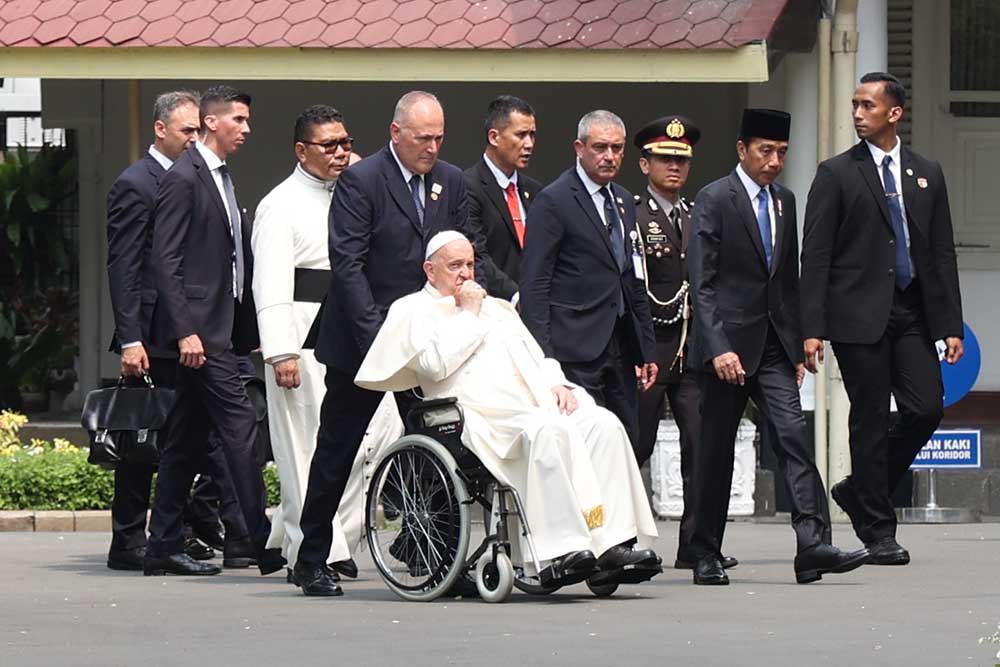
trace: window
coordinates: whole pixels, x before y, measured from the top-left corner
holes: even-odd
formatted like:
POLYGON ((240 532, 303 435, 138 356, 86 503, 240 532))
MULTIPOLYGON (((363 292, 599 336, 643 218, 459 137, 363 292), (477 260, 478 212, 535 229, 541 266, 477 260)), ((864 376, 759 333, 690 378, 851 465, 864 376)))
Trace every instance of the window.
POLYGON ((950 11, 951 38, 950 43, 950 84, 949 107, 951 114, 960 117, 1000 117, 1000 4, 994 0, 951 0, 950 11))

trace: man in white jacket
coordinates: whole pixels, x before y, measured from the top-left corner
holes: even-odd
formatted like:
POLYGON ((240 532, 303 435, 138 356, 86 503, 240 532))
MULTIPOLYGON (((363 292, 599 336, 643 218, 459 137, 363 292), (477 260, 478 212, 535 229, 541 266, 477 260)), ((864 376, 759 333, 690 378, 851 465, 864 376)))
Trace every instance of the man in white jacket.
MULTIPOLYGON (((268 547, 281 549, 290 569, 294 567, 302 537, 299 521, 319 422, 319 412, 324 392, 324 367, 303 344, 316 317, 330 281, 327 220, 331 194, 341 172, 350 164, 353 141, 346 131, 342 115, 331 106, 317 105, 307 108, 296 121, 294 135, 297 164, 292 174, 265 196, 256 210, 252 243, 255 260, 253 287, 264 360, 269 424, 273 450, 281 485, 281 502, 273 521, 268 547)), ((335 572, 352 577, 358 574, 351 555, 361 539, 363 518, 363 462, 381 443, 390 442, 402 433, 402 424, 391 400, 376 413, 363 446, 359 450, 339 514, 334 519, 334 539, 328 561, 335 572)))
POLYGON ((651 549, 633 548, 637 540, 648 545, 657 533, 627 434, 617 417, 597 405, 585 391, 567 382, 557 361, 546 358, 509 303, 489 297, 474 281, 474 252, 471 243, 457 231, 440 232, 428 244, 424 268, 428 281, 423 290, 395 301, 356 377, 356 385, 375 391, 402 391, 419 385, 425 398, 457 397, 465 415, 463 440, 497 479, 514 487, 522 496, 538 559, 542 562, 541 581, 550 585, 567 585, 595 575, 603 583, 639 583, 661 572, 660 560, 651 549))

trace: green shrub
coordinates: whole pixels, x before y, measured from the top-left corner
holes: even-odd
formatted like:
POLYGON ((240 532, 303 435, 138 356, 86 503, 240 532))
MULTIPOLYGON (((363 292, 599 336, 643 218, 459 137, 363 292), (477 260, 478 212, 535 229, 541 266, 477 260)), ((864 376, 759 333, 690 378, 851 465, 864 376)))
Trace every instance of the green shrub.
POLYGON ((264 470, 264 478, 267 494, 267 505, 270 507, 276 507, 280 501, 280 486, 277 468, 273 463, 269 463, 264 470))

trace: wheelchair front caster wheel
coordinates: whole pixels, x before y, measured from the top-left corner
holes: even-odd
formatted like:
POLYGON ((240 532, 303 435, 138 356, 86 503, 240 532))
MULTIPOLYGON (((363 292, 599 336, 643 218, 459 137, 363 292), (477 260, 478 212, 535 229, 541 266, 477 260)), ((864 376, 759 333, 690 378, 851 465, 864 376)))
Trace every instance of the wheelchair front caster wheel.
POLYGON ((599 598, 604 598, 609 597, 615 593, 619 586, 619 583, 597 584, 591 584, 589 580, 586 585, 594 595, 599 598))
POLYGON ((512 592, 514 580, 514 573, 512 564, 506 553, 498 551, 495 558, 491 552, 487 551, 479 559, 476 566, 476 586, 482 600, 492 603, 496 603, 506 601, 512 592))

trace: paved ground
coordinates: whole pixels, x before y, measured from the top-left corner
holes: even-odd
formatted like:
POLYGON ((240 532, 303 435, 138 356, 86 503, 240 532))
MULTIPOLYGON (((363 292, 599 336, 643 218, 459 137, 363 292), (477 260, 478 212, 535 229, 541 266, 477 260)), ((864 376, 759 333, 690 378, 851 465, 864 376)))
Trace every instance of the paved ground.
MULTIPOLYGON (((994 665, 1000 645, 979 645, 978 638, 996 632, 1000 617, 1000 524, 937 527, 902 526, 899 537, 915 557, 908 568, 869 567, 807 586, 794 585, 790 555, 794 539, 787 525, 732 523, 727 531, 727 551, 741 560, 728 588, 693 587, 688 573, 670 570, 648 584, 622 589, 613 599, 595 600, 582 585, 539 599, 516 593, 508 604, 490 605, 475 600, 453 600, 424 604, 400 602, 383 585, 364 554, 360 580, 346 585, 347 596, 336 599, 306 599, 277 575, 263 579, 244 570, 206 579, 156 578, 108 571, 102 562, 108 537, 98 534, 0 533, 0 665, 300 665, 323 664, 378 665, 726 665, 994 665)), ((660 554, 672 555, 677 523, 662 523, 660 554)), ((839 541, 843 547, 857 547, 845 526, 838 526, 839 541)))

